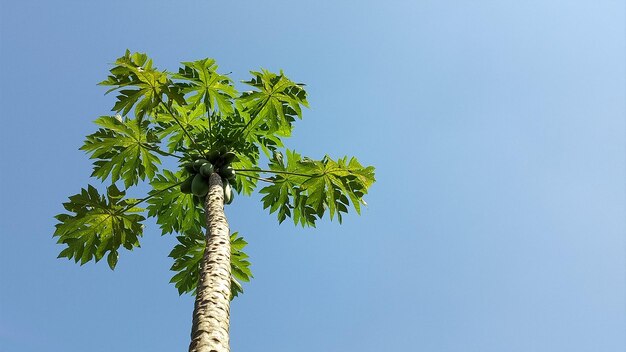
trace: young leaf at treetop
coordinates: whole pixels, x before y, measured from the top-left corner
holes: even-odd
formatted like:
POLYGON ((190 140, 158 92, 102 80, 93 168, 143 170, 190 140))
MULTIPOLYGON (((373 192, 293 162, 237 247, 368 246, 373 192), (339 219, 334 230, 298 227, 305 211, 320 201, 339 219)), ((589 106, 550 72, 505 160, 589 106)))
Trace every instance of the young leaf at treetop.
POLYGON ((233 113, 232 99, 236 97, 237 92, 232 84, 232 80, 228 76, 217 73, 218 66, 213 59, 205 59, 189 62, 183 62, 183 67, 180 68, 178 74, 174 74, 173 77, 182 81, 181 85, 183 93, 192 95, 187 98, 188 103, 195 105, 201 103, 205 103, 208 111, 212 110, 217 111, 221 114, 228 115, 233 113))
POLYGON ((176 104, 172 104, 172 109, 167 110, 159 108, 155 114, 155 122, 159 125, 155 129, 158 137, 162 140, 167 140, 167 150, 172 153, 196 147, 186 134, 189 133, 196 135, 209 131, 205 114, 207 113, 204 104, 190 105, 183 106, 176 104))
POLYGON ((176 102, 181 105, 185 104, 183 95, 180 91, 178 86, 174 85, 168 76, 168 72, 161 72, 152 66, 152 60, 148 58, 146 54, 140 53, 131 53, 127 50, 124 56, 119 58, 115 61, 116 66, 110 70, 111 74, 107 79, 99 83, 100 85, 113 86, 107 93, 124 87, 128 89, 122 89, 117 97, 118 100, 112 110, 117 112, 121 112, 125 117, 135 105, 135 117, 141 118, 162 102, 162 95, 166 94, 169 99, 176 102))

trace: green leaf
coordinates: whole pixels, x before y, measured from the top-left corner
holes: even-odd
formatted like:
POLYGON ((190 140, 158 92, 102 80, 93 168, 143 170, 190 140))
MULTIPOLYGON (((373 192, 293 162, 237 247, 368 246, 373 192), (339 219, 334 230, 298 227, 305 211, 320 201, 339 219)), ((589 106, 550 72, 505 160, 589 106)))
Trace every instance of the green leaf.
POLYGON ((197 135, 208 132, 208 121, 204 104, 191 105, 181 106, 174 103, 169 111, 160 111, 156 116, 155 120, 159 126, 156 134, 162 140, 167 140, 167 149, 171 152, 185 150, 189 148, 195 147, 187 135, 188 132, 192 135, 197 135), (170 112, 175 113, 173 117, 170 112))
POLYGON ((247 128, 257 134, 274 135, 286 137, 290 136, 295 118, 302 118, 301 106, 308 107, 305 91, 302 84, 295 83, 286 77, 282 71, 278 74, 264 70, 259 72, 252 71, 253 79, 242 82, 255 88, 257 90, 242 93, 237 102, 248 118, 246 122, 247 128))
POLYGON ((244 291, 239 281, 248 282, 253 276, 250 267, 250 263, 248 260, 248 255, 242 251, 248 243, 243 238, 238 236, 238 232, 233 232, 230 237, 231 247, 231 300, 244 291))
POLYGON ((154 144, 160 142, 154 131, 149 128, 149 122, 144 120, 128 119, 121 121, 112 116, 102 116, 94 122, 102 127, 92 134, 87 136, 85 143, 80 149, 91 154, 91 159, 95 159, 92 176, 105 180, 110 176, 112 182, 122 179, 127 188, 138 183, 139 179, 143 180, 152 178, 158 169, 157 164, 162 163, 154 150, 157 148, 154 144))
MULTIPOLYGON (((234 188, 240 193, 247 195, 252 194, 257 185, 257 179, 259 176, 259 172, 250 171, 245 172, 241 172, 237 174, 236 180, 233 184, 234 188)), ((247 156, 243 155, 238 158, 239 159, 231 164, 234 169, 252 170, 256 168, 256 162, 247 156)), ((257 160, 259 155, 256 155, 257 160)))
MULTIPOLYGON (((199 270, 206 246, 205 237, 199 232, 194 233, 187 233, 176 238, 180 243, 176 245, 169 255, 174 261, 171 270, 177 272, 170 281, 178 290, 179 294, 190 293, 195 294, 199 277, 199 270)), ((247 244, 243 238, 239 237, 237 232, 230 235, 231 249, 231 300, 244 291, 239 281, 249 282, 252 277, 248 256, 242 251, 247 244)))
POLYGON ((152 66, 152 60, 148 58, 146 54, 140 53, 131 53, 127 50, 124 56, 117 59, 114 67, 110 70, 111 74, 107 79, 98 84, 113 87, 106 92, 119 90, 119 94, 116 102, 112 110, 118 112, 125 116, 135 107, 134 113, 137 118, 142 118, 145 114, 150 112, 162 102, 162 97, 165 93, 171 101, 175 101, 181 105, 185 104, 183 94, 180 90, 169 78, 167 72, 161 72, 152 66))
POLYGON ((291 217, 291 210, 293 207, 293 201, 290 199, 293 197, 292 190, 295 190, 294 185, 279 175, 273 178, 274 183, 263 188, 259 192, 262 194, 266 194, 262 199, 264 209, 270 208, 270 213, 278 212, 278 220, 281 224, 287 217, 291 217))
POLYGON ((107 196, 99 194, 96 188, 90 185, 79 193, 69 198, 69 202, 63 203, 64 208, 70 213, 59 214, 55 217, 58 221, 54 235, 58 239, 58 243, 68 245, 59 255, 59 258, 63 257, 80 261, 81 265, 93 259, 97 262, 108 252, 110 252, 107 260, 112 270, 116 266, 117 260, 117 250, 121 246, 129 250, 139 246, 139 238, 143 233, 143 226, 141 222, 146 219, 140 214, 144 209, 135 206, 136 199, 122 199, 126 192, 121 191, 113 184, 107 188, 107 196))
POLYGON ((350 203, 358 214, 361 204, 365 204, 363 197, 375 180, 373 167, 363 167, 356 158, 341 158, 336 161, 327 156, 318 161, 303 157, 294 151, 286 150, 286 164, 282 158, 272 158, 269 165, 271 170, 277 172, 271 179, 274 183, 261 189, 260 193, 265 195, 262 199, 264 208, 269 209, 270 213, 276 212, 280 223, 288 217, 292 218, 295 224, 314 227, 316 220, 321 219, 328 209, 331 220, 337 215, 338 222, 342 222, 342 213, 347 213, 350 203))
POLYGON ((237 94, 231 79, 227 76, 217 73, 218 66, 213 59, 206 58, 201 60, 190 62, 183 62, 183 67, 179 68, 179 73, 172 76, 176 79, 183 80, 182 91, 186 94, 192 95, 187 99, 190 104, 195 105, 202 103, 206 104, 208 110, 218 112, 223 115, 228 115, 233 113, 233 99, 237 94))
POLYGON ((179 242, 168 255, 175 260, 170 270, 177 272, 169 281, 174 284, 180 294, 191 293, 195 294, 195 290, 198 282, 200 264, 202 260, 206 246, 204 237, 201 232, 189 232, 184 235, 178 236, 177 239, 179 242))
POLYGON ((194 196, 190 194, 186 194, 182 193, 179 186, 188 176, 185 172, 181 170, 176 173, 164 169, 163 174, 159 174, 150 182, 153 188, 149 193, 152 197, 147 200, 148 204, 148 216, 157 218, 157 223, 161 227, 163 235, 174 232, 179 233, 202 233, 202 229, 205 225, 205 220, 204 211, 202 205, 194 203, 194 196))

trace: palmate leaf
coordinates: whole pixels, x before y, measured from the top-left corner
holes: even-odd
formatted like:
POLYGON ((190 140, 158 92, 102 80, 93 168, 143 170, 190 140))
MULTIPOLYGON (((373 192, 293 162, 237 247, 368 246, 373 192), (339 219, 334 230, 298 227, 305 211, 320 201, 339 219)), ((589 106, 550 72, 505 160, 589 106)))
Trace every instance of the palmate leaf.
POLYGON ((270 169, 278 172, 272 179, 274 183, 261 189, 260 193, 265 195, 262 200, 264 208, 269 209, 270 213, 276 212, 280 223, 288 217, 292 218, 295 224, 305 225, 314 227, 316 220, 322 218, 328 208, 331 220, 336 216, 341 224, 342 218, 342 213, 347 213, 350 203, 359 214, 361 205, 366 203, 362 198, 367 193, 368 189, 375 180, 373 167, 363 167, 356 158, 349 159, 345 157, 334 161, 328 155, 319 161, 308 158, 302 158, 297 152, 286 150, 286 163, 281 159, 273 158, 270 163, 270 169))
POLYGON ((107 196, 99 194, 96 188, 90 185, 79 193, 69 198, 69 202, 62 204, 69 214, 60 214, 55 217, 59 222, 53 235, 58 238, 58 243, 68 245, 59 255, 59 259, 63 257, 74 260, 83 264, 93 259, 97 262, 109 251, 107 261, 112 270, 116 267, 118 256, 118 250, 120 245, 129 250, 139 246, 139 239, 144 231, 141 222, 146 219, 140 214, 144 209, 135 206, 136 199, 123 199, 125 192, 119 190, 114 184, 107 188, 107 196))
MULTIPOLYGON (((171 270, 177 272, 170 281, 178 290, 179 294, 190 293, 195 294, 198 281, 200 264, 206 248, 206 242, 202 232, 189 232, 184 235, 176 237, 180 243, 176 245, 169 255, 174 261, 171 270)), ((248 256, 242 251, 248 243, 236 232, 230 235, 231 249, 231 300, 244 291, 239 281, 248 282, 253 277, 250 268, 250 262, 247 260, 248 256)))
POLYGON ((159 149, 155 145, 159 140, 155 133, 149 127, 149 121, 134 119, 120 119, 110 116, 102 116, 94 122, 102 128, 92 134, 88 135, 81 149, 91 154, 90 158, 95 159, 92 176, 105 180, 110 176, 112 182, 122 179, 127 188, 138 183, 139 179, 152 178, 158 169, 157 164, 161 163, 155 151, 159 149))
POLYGON ((135 107, 135 116, 140 118, 153 109, 162 102, 162 95, 166 95, 170 101, 174 101, 181 105, 185 104, 184 96, 179 87, 173 84, 169 77, 167 72, 161 72, 155 69, 152 64, 152 60, 148 58, 146 54, 140 53, 131 53, 127 50, 124 56, 117 59, 115 63, 116 66, 110 70, 111 74, 107 79, 99 83, 99 85, 112 86, 106 93, 117 90, 121 93, 117 96, 117 101, 112 110, 118 112, 125 116, 135 107))
MULTIPOLYGON (((255 189, 257 185, 257 180, 259 176, 258 172, 249 171, 247 172, 240 172, 236 178, 235 183, 234 181, 233 186, 237 191, 237 192, 246 195, 251 195, 255 189)), ((231 166, 235 169, 240 169, 251 170, 256 168, 256 162, 250 158, 244 155, 239 156, 237 160, 233 162, 231 166)), ((258 160, 258 153, 255 158, 258 160)))
POLYGON ((152 197, 147 200, 148 204, 148 216, 157 218, 157 223, 161 228, 163 235, 174 232, 179 233, 201 233, 202 229, 205 225, 204 211, 201 204, 194 202, 194 196, 190 194, 186 194, 182 193, 179 186, 189 175, 182 171, 175 173, 165 169, 162 174, 157 175, 151 182, 153 188, 149 193, 152 197))
POLYGON ((248 243, 241 237, 239 237, 238 232, 233 232, 230 237, 231 247, 231 300, 243 292, 243 288, 240 282, 249 282, 253 276, 250 267, 249 257, 243 250, 248 243))
POLYGON ((259 72, 251 71, 254 77, 250 80, 242 82, 258 90, 242 93, 237 102, 241 109, 248 118, 246 122, 250 131, 257 134, 274 135, 287 137, 291 135, 292 125, 296 117, 302 118, 301 106, 308 107, 305 91, 302 84, 295 83, 286 77, 282 71, 278 75, 265 70, 259 72))
POLYGON ((227 76, 217 73, 218 66, 213 59, 206 58, 201 60, 190 62, 183 62, 183 67, 179 68, 178 74, 173 75, 173 78, 182 80, 180 85, 184 94, 190 95, 187 99, 188 103, 195 105, 202 103, 207 105, 208 110, 219 113, 223 115, 228 115, 233 113, 233 99, 237 94, 231 79, 227 76))
POLYGON ((262 150, 266 157, 271 157, 279 148, 283 148, 284 146, 282 138, 277 135, 267 134, 262 130, 257 129, 250 132, 246 134, 246 139, 251 143, 253 143, 258 146, 262 150))
POLYGON ((193 146, 192 142, 188 137, 186 133, 197 136, 208 131, 208 120, 206 114, 206 109, 203 103, 198 104, 181 106, 177 104, 173 104, 171 109, 164 111, 159 111, 156 115, 155 119, 158 126, 156 133, 161 140, 167 140, 167 148, 169 152, 174 152, 184 150, 193 146), (171 116, 170 112, 175 114, 175 116, 171 116))

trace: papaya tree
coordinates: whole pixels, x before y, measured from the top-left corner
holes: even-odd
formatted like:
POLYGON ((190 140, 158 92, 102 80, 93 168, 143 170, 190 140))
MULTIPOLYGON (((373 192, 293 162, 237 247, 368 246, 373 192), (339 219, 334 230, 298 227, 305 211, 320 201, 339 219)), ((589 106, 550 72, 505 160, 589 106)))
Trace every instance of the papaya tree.
POLYGON ((158 70, 145 54, 127 52, 114 63, 109 76, 99 84, 109 88, 107 92, 118 92, 112 115, 96 118, 97 131, 87 136, 82 148, 94 162, 92 176, 101 181, 97 186, 89 185, 63 204, 66 212, 58 215, 54 235, 64 247, 59 255, 81 264, 105 258, 110 268, 115 269, 122 248, 130 251, 139 246, 147 216, 155 218, 163 234, 176 234, 178 242, 171 251, 173 276, 171 280, 180 294, 188 293, 195 296, 189 351, 229 351, 229 309, 231 300, 243 292, 242 283, 251 280, 250 263, 244 249, 246 242, 236 231, 231 233, 224 211, 224 204, 233 204, 235 195, 250 195, 256 191, 262 195, 263 208, 276 215, 280 224, 289 217, 296 225, 313 226, 325 215, 340 222, 350 206, 358 213, 365 202, 363 198, 374 181, 374 167, 363 167, 354 157, 333 159, 327 155, 318 160, 304 156, 285 147, 284 140, 291 135, 295 120, 302 118, 302 109, 308 106, 305 86, 291 80, 282 72, 252 71, 250 80, 242 81, 251 90, 239 93, 229 75, 218 73, 215 60, 207 59, 182 63, 177 72, 158 70), (143 198, 127 197, 128 190, 141 185, 150 189, 143 198), (176 165, 172 170, 162 165, 176 165))

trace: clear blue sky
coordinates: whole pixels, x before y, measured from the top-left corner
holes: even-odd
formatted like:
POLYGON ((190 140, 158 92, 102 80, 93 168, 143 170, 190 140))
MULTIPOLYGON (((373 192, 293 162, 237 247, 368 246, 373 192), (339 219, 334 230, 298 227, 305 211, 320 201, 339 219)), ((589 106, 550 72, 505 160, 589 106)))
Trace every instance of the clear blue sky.
POLYGON ((1 1, 0 14, 0 227, 0 352, 61 351, 182 351, 187 348, 193 302, 169 284, 171 261, 166 257, 176 239, 162 236, 150 221, 140 250, 122 253, 114 273, 102 263, 82 266, 55 257, 60 249, 51 237, 61 203, 89 182, 90 163, 78 149, 97 116, 108 114, 114 98, 95 85, 106 76, 109 64, 127 48, 148 53, 159 67, 175 70, 181 61, 212 57, 236 79, 245 79, 252 68, 284 69, 292 79, 307 83, 312 107, 298 123, 290 145, 309 156, 349 154, 377 167, 377 178, 362 216, 348 215, 342 225, 326 222, 311 230, 278 223, 261 208, 258 197, 240 198, 226 210, 232 227, 247 237, 255 278, 232 306, 232 351, 298 351, 621 352, 626 350, 626 9, 623 1, 221 1, 1 1))

